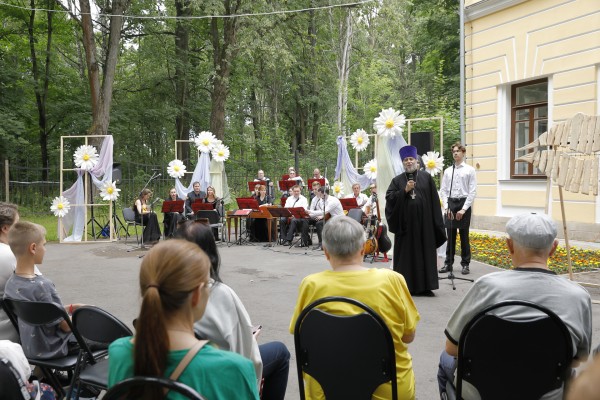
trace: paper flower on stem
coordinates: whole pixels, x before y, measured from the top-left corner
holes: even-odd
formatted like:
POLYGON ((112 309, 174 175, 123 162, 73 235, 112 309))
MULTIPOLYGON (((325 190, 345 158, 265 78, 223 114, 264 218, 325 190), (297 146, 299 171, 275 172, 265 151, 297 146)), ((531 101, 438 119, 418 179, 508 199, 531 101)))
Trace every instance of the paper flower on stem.
POLYGON ((195 143, 198 149, 203 153, 207 153, 212 150, 215 143, 216 137, 210 132, 206 131, 202 131, 195 139, 195 143))
POLYGON ((372 159, 364 165, 363 169, 365 173, 365 174, 369 179, 374 180, 377 178, 377 164, 376 159, 372 159))
POLYGON ((439 152, 435 151, 430 151, 423 155, 422 158, 426 171, 432 176, 435 176, 442 171, 443 167, 444 157, 440 156, 439 152))
POLYGON ((364 150, 369 146, 370 140, 368 135, 364 129, 358 129, 352 134, 350 138, 350 142, 355 150, 359 152, 364 150))
POLYGON ((374 119, 374 124, 373 126, 379 135, 386 136, 392 136, 399 135, 401 136, 406 122, 405 120, 405 116, 398 111, 391 108, 387 109, 383 109, 380 113, 378 117, 374 119))
POLYGON ((220 144, 214 148, 211 153, 214 160, 219 162, 223 162, 227 160, 229 158, 230 152, 228 147, 222 144, 220 144))
POLYGON ((50 209, 53 212, 56 217, 63 217, 67 214, 68 214, 70 208, 70 204, 68 200, 64 197, 60 196, 53 199, 50 209))
POLYGON ((74 154, 74 159, 75 165, 83 170, 88 171, 92 169, 99 161, 99 155, 95 147, 90 145, 80 145, 76 150, 74 154))
POLYGON ((167 169, 168 174, 173 178, 180 178, 184 176, 186 171, 186 167, 181 160, 176 159, 169 162, 167 169))
POLYGON ((341 198, 342 197, 344 193, 343 190, 343 186, 342 182, 338 181, 336 181, 332 187, 333 193, 337 198, 341 198))
POLYGON ((103 183, 102 188, 100 194, 103 200, 110 201, 114 201, 118 199, 119 195, 119 191, 122 190, 116 187, 116 181, 114 182, 107 182, 103 183))

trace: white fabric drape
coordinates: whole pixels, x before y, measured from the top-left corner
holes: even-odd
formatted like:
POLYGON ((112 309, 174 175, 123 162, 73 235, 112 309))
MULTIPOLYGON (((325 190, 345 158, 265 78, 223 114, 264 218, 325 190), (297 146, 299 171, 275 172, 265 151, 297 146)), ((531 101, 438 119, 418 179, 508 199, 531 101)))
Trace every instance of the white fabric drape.
POLYGON ((340 180, 343 185, 344 194, 352 193, 352 184, 359 183, 361 187, 361 191, 366 190, 369 186, 372 180, 365 175, 360 175, 353 165, 347 150, 347 144, 345 138, 342 136, 338 136, 337 140, 338 150, 338 155, 335 173, 335 179, 336 181, 340 180))
POLYGON ((177 193, 180 198, 185 199, 188 193, 192 191, 194 182, 199 182, 201 186, 201 190, 205 192, 208 186, 213 186, 216 191, 216 195, 224 200, 225 204, 230 202, 230 194, 223 162, 211 160, 208 153, 201 153, 191 178, 190 183, 187 187, 181 182, 179 178, 176 178, 175 186, 177 193))
MULTIPOLYGON (((84 178, 86 171, 76 168, 75 170, 78 176, 76 182, 68 189, 61 194, 68 200, 71 205, 69 212, 63 219, 62 223, 63 227, 63 231, 67 234, 72 233, 62 241, 69 242, 76 242, 82 240, 86 222, 85 219, 85 195, 84 178)), ((114 140, 112 135, 108 135, 103 138, 98 162, 89 172, 93 184, 100 190, 102 186, 105 182, 112 182, 114 140)), ((60 238, 60 231, 58 233, 60 238)))

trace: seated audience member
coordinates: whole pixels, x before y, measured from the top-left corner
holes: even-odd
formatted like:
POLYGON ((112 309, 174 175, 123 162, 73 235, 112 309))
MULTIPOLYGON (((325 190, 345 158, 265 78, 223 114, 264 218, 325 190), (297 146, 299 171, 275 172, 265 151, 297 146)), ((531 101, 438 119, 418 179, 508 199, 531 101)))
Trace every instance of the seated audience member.
MULTIPOLYGON (((304 229, 308 230, 308 224, 309 224, 314 223, 318 238, 318 244, 312 250, 322 250, 322 231, 327 219, 334 216, 344 215, 343 208, 339 200, 334 196, 329 196, 329 191, 327 188, 321 187, 318 182, 313 182, 313 191, 316 186, 316 192, 308 212, 310 216, 309 223, 303 226, 304 229)), ((308 231, 304 234, 308 237, 308 231)))
MULTIPOLYGON (((193 328, 194 321, 202 318, 208 299, 210 262, 207 256, 197 245, 183 240, 174 239, 157 244, 145 255, 140 268, 141 309, 137 319, 135 336, 118 339, 109 346, 109 365, 108 386, 112 387, 120 381, 134 376, 169 377, 187 354, 193 357, 179 376, 172 378, 189 386, 209 399, 258 399, 256 376, 251 361, 235 353, 219 350, 209 343, 196 339, 193 328)), ((165 396, 161 388, 142 388, 135 398, 146 399, 161 399, 165 396)))
POLYGON ((360 184, 356 183, 352 185, 352 191, 354 192, 346 196, 346 198, 355 198, 357 202, 359 208, 361 208, 367 203, 368 199, 368 197, 360 191, 360 184))
MULTIPOLYGON (((19 221, 19 215, 17 206, 9 203, 0 202, 0 298, 3 298, 6 283, 13 274, 16 266, 16 259, 8 244, 8 237, 9 231, 14 224, 19 221)), ((19 335, 4 310, 0 306, 0 340, 9 340, 15 342, 19 342, 19 335)))
POLYGON ((284 399, 287 385, 290 353, 282 342, 270 342, 258 345, 256 340, 260 330, 253 327, 249 316, 243 304, 237 295, 230 287, 223 283, 219 275, 220 257, 215 242, 208 231, 205 225, 188 221, 184 223, 177 232, 177 237, 187 240, 199 246, 209 257, 211 264, 209 285, 210 295, 204 314, 201 319, 194 324, 194 329, 200 337, 205 338, 216 344, 221 350, 227 350, 240 354, 253 362, 256 373, 260 384, 260 377, 264 378, 264 383, 262 395, 262 400, 279 399, 284 399))
MULTIPOLYGON (((8 362, 10 367, 21 387, 22 392, 24 390, 30 395, 31 399, 48 400, 53 400, 57 397, 54 389, 49 385, 45 383, 41 383, 37 380, 29 381, 32 372, 28 361, 23 352, 21 345, 7 340, 0 340, 0 360, 4 359, 8 362)), ((8 399, 2 396, 3 393, 0 393, 0 399, 8 399)))
MULTIPOLYGON (((304 233, 303 225, 308 222, 304 219, 292 217, 286 221, 285 217, 280 219, 281 236, 284 240, 283 245, 287 246, 291 245, 296 231, 297 229, 304 233)), ((287 198, 285 205, 285 208, 296 208, 301 207, 307 210, 308 208, 308 201, 304 196, 300 194, 301 188, 296 184, 292 189, 293 196, 287 198)), ((308 235, 303 235, 301 242, 297 247, 306 247, 311 244, 308 235)))
MULTIPOLYGON (((178 211, 176 211, 165 213, 163 222, 164 228, 164 235, 166 239, 172 237, 176 229, 177 225, 183 218, 183 207, 178 211)), ((178 196, 175 188, 171 188, 169 192, 168 201, 179 201, 183 200, 178 196)))
POLYGON ((567 394, 565 398, 567 400, 600 400, 600 355, 596 354, 594 358, 588 366, 572 381, 568 385, 567 394))
MULTIPOLYGON (((416 333, 416 326, 420 316, 411 297, 404 279, 400 274, 386 268, 367 268, 363 266, 363 249, 365 241, 364 227, 350 217, 338 216, 330 219, 323 228, 323 250, 332 269, 310 275, 303 279, 299 289, 299 294, 289 329, 293 333, 297 318, 303 309, 316 300, 330 296, 341 296, 353 298, 369 306, 380 315, 390 329, 395 347, 396 357, 398 399, 415 399, 415 381, 412 365, 411 357, 407 350, 407 344, 413 341, 416 333)), ((352 305, 344 303, 328 303, 318 307, 327 312, 344 315, 354 314, 352 305)), ((313 379, 306 375, 304 376, 307 399, 320 399, 324 398, 321 388, 313 379)), ((391 399, 391 385, 387 383, 377 388, 372 399, 391 399)))
MULTIPOLYGON (((446 382, 453 382, 458 350, 458 342, 464 327, 473 317, 485 308, 503 301, 516 300, 528 301, 545 307, 556 313, 567 326, 573 341, 573 359, 574 365, 587 359, 590 351, 592 330, 591 319, 591 301, 588 292, 577 284, 557 275, 548 268, 548 259, 555 251, 558 243, 556 239, 557 229, 553 220, 545 214, 523 214, 511 218, 506 225, 508 236, 506 243, 515 269, 488 274, 478 279, 467 293, 450 318, 445 331, 447 337, 445 350, 441 353, 438 375, 439 393, 445 392, 446 382)), ((463 397, 467 400, 479 398, 478 392, 467 382, 463 387, 463 397)), ((545 395, 542 399, 563 399, 563 389, 560 388, 545 395)), ((509 340, 519 340, 516 338, 505 338, 509 340)), ((513 314, 518 315, 518 307, 513 314)), ((494 346, 491 338, 490 345, 494 346)))
POLYGON ((138 198, 134 203, 133 208, 135 215, 135 221, 138 223, 143 224, 144 227, 142 237, 145 244, 155 244, 160 238, 161 234, 157 216, 153 211, 148 203, 152 195, 152 191, 146 188, 142 190, 138 198))
POLYGON ((188 217, 195 214, 194 213, 192 208, 192 204, 197 200, 202 200, 206 197, 206 193, 203 191, 201 191, 201 184, 197 181, 192 184, 193 191, 189 192, 186 199, 185 206, 185 212, 188 217))
MULTIPOLYGON (((45 245, 45 228, 37 224, 22 221, 15 224, 10 230, 8 240, 10 247, 16 258, 17 262, 15 271, 6 284, 4 298, 62 304, 53 282, 43 276, 35 274, 35 264, 42 264, 46 250, 45 245)), ((67 322, 62 320, 51 325, 41 326, 35 326, 27 324, 19 320, 19 327, 21 343, 26 356, 47 359, 55 358, 77 353, 79 349, 77 342, 71 332, 67 322)), ((64 307, 70 314, 83 304, 71 304, 64 307)))

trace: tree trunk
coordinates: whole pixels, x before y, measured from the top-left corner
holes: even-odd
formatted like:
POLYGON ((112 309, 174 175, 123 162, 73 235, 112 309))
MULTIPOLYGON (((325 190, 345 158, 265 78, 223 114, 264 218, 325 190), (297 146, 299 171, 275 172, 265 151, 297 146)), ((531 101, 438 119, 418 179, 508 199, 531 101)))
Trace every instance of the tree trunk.
POLYGON ((45 65, 45 70, 43 76, 41 75, 35 48, 34 23, 35 25, 35 8, 36 10, 35 0, 30 0, 31 11, 28 26, 29 43, 32 66, 32 71, 37 110, 38 112, 38 120, 39 140, 42 166, 41 173, 41 180, 46 181, 49 179, 48 131, 47 122, 47 114, 46 103, 50 76, 51 51, 53 27, 52 22, 53 14, 52 9, 54 3, 48 1, 47 8, 47 39, 45 54, 46 52, 45 65))
MULTIPOLYGON (((175 78, 175 88, 176 106, 178 110, 175 123, 176 131, 176 138, 179 140, 189 140, 190 124, 190 120, 187 101, 188 97, 189 44, 189 25, 186 20, 177 19, 175 31, 175 53, 176 57, 175 78)), ((190 0, 176 0, 175 2, 177 17, 191 17, 190 0)), ((189 161, 190 154, 190 147, 185 143, 178 143, 178 157, 186 163, 189 161)))
POLYGON ((259 110, 260 110, 257 98, 256 92, 256 88, 253 86, 250 93, 250 106, 252 123, 254 135, 255 143, 255 157, 257 165, 262 165, 262 151, 260 147, 261 141, 261 134, 260 125, 259 110))
POLYGON ((348 93, 348 82, 350 67, 350 57, 352 48, 351 44, 353 31, 352 24, 352 15, 350 10, 348 10, 344 19, 340 19, 339 30, 339 46, 337 63, 338 75, 338 113, 337 118, 338 132, 342 135, 346 133, 346 124, 348 93))

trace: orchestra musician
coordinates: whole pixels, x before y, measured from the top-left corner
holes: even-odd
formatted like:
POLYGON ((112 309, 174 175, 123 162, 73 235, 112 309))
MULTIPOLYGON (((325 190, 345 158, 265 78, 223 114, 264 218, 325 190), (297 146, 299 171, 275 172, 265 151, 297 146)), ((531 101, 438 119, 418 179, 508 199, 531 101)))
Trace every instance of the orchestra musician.
POLYGON ((151 245, 159 241, 161 234, 157 217, 155 213, 151 209, 150 205, 148 202, 152 195, 152 191, 150 189, 144 188, 136 200, 133 207, 135 215, 135 220, 136 222, 144 225, 144 228, 142 237, 143 243, 151 245))
MULTIPOLYGON (((264 242, 269 241, 268 232, 267 219, 259 218, 248 218, 247 223, 248 228, 250 232, 251 241, 264 242)), ((272 197, 267 194, 267 189, 266 185, 259 184, 258 187, 259 196, 253 196, 257 201, 260 206, 272 205, 273 201, 272 197)), ((275 219, 272 219, 272 231, 273 235, 277 230, 273 227, 275 224, 275 219)))
POLYGON ((303 177, 298 176, 295 170, 290 168, 289 172, 289 176, 288 180, 292 180, 296 182, 296 185, 300 186, 301 191, 304 186, 304 182, 302 178, 303 177))
POLYGON ((185 205, 185 211, 187 216, 194 215, 193 210, 191 206, 197 199, 203 200, 206 196, 206 192, 201 191, 201 187, 200 182, 197 181, 193 183, 193 192, 188 193, 185 205))
POLYGON ((321 175, 320 170, 317 168, 315 168, 313 172, 313 179, 324 179, 326 188, 329 188, 329 182, 327 178, 321 175))
MULTIPOLYGON (((168 212, 164 214, 163 224, 164 230, 164 234, 165 238, 169 238, 173 236, 179 222, 184 219, 183 213, 184 209, 183 206, 180 211, 168 212)), ((169 196, 167 198, 168 201, 179 201, 183 200, 178 196, 175 188, 171 188, 169 192, 169 196)))
MULTIPOLYGON (((206 190, 206 196, 202 199, 202 203, 212 204, 213 208, 218 212, 220 218, 223 216, 223 205, 221 199, 216 196, 216 192, 214 186, 208 186, 206 190)), ((218 228, 213 227, 212 230, 216 241, 219 241, 218 228)))
MULTIPOLYGON (((288 246, 292 244, 295 230, 301 228, 303 224, 307 223, 307 221, 303 219, 299 219, 292 217, 287 222, 285 217, 280 220, 281 236, 284 241, 283 244, 288 246)), ((301 190, 299 184, 292 187, 293 195, 287 198, 285 208, 292 208, 301 207, 307 210, 308 208, 308 203, 307 198, 300 194, 301 190)), ((299 247, 310 245, 308 235, 303 236, 299 247)))
MULTIPOLYGON (((340 215, 344 215, 343 208, 339 200, 334 196, 329 196, 329 189, 321 187, 320 182, 313 182, 313 189, 315 192, 315 196, 312 201, 308 213, 310 216, 309 224, 314 222, 318 238, 318 244, 313 247, 313 250, 322 250, 322 231, 325 223, 330 217, 334 217, 340 215)), ((306 224, 306 230, 308 230, 308 224, 306 224)), ((308 232, 306 232, 306 236, 308 236, 308 232)))
POLYGON ((273 197, 273 182, 267 177, 265 175, 263 170, 258 170, 257 175, 257 177, 253 180, 256 182, 260 182, 266 186, 267 191, 267 195, 273 197))
POLYGON ((365 205, 368 200, 368 197, 360 191, 360 185, 359 183, 355 183, 352 185, 352 189, 353 193, 346 196, 346 198, 350 198, 354 197, 356 200, 359 208, 361 208, 365 205))

